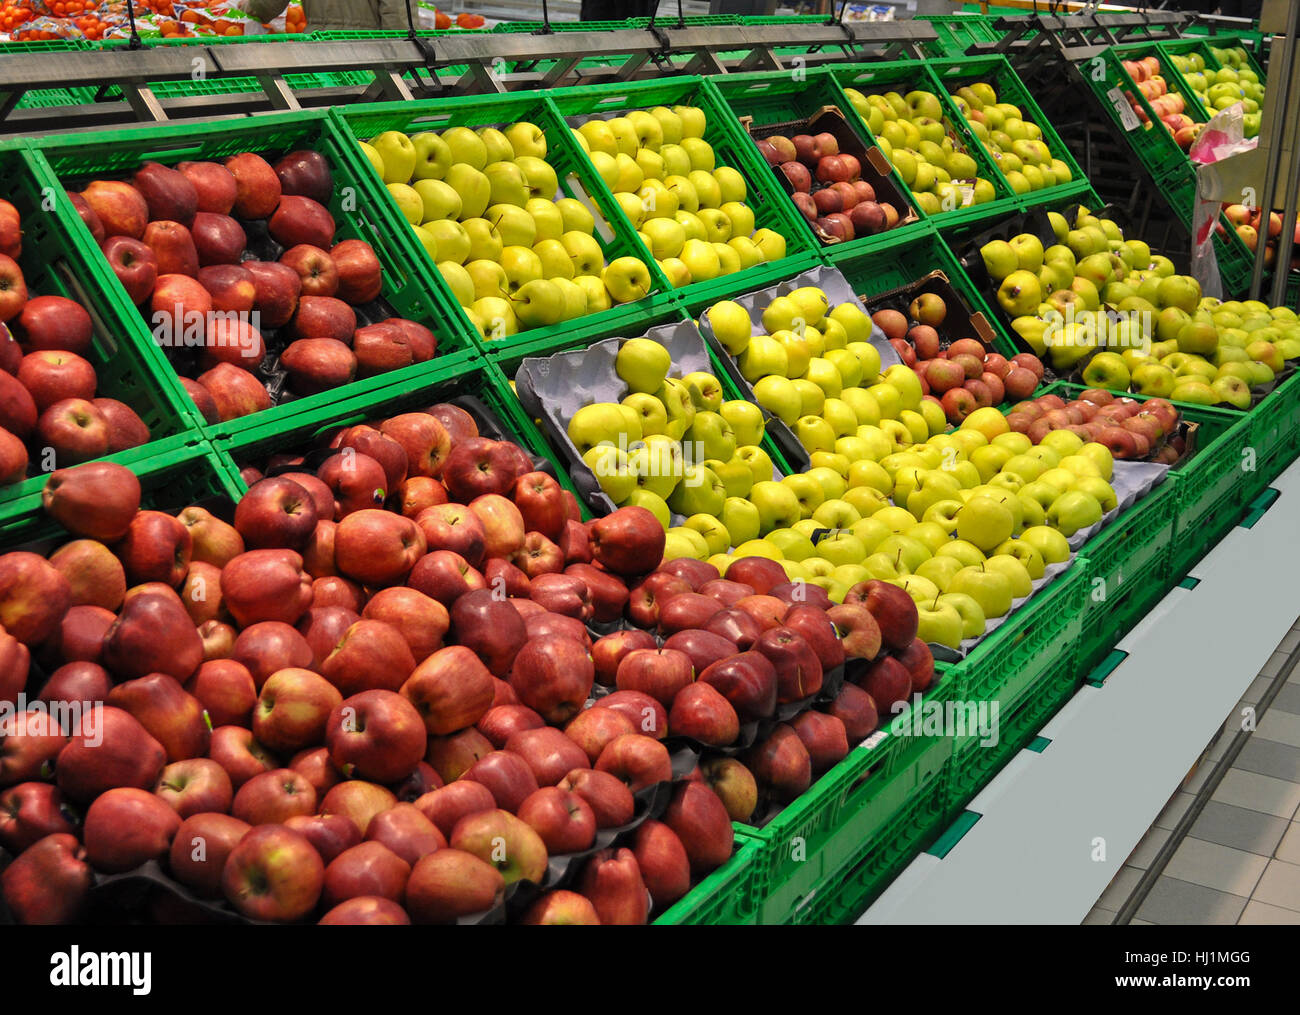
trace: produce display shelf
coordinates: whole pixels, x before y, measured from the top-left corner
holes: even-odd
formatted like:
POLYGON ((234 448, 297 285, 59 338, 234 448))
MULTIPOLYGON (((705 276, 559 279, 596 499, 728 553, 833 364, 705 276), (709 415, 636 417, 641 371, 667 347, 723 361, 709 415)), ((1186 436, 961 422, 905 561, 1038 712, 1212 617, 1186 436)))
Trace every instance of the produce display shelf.
MULTIPOLYGON (((897 735, 888 731, 891 717, 882 713, 882 727, 760 829, 739 823, 736 828, 761 843, 755 863, 751 902, 759 925, 792 922, 811 895, 865 855, 869 858, 888 848, 895 819, 909 810, 918 799, 928 799, 947 777, 953 744, 952 737, 913 734, 910 709, 901 714, 902 731, 897 735)), ((961 682, 958 673, 938 663, 933 684, 923 695, 927 706, 953 698, 961 682)))
POLYGON ((1266 72, 1259 62, 1257 56, 1256 41, 1247 35, 1216 35, 1206 37, 1197 37, 1162 41, 1159 46, 1168 53, 1181 55, 1191 52, 1198 53, 1204 57, 1207 69, 1221 70, 1224 64, 1213 55, 1212 49, 1225 49, 1240 47, 1245 51, 1247 68, 1256 73, 1261 84, 1266 82, 1266 72))
POLYGON ((546 134, 548 163, 555 169, 560 188, 558 196, 574 196, 599 213, 595 233, 607 263, 620 256, 634 256, 646 263, 652 279, 652 290, 642 299, 577 319, 520 331, 517 335, 491 339, 481 338, 423 247, 419 245, 391 195, 355 144, 345 144, 350 158, 355 159, 368 188, 397 227, 410 239, 442 302, 447 306, 447 321, 480 351, 498 342, 539 344, 573 333, 575 328, 592 329, 675 304, 672 290, 653 260, 648 260, 633 228, 547 96, 534 93, 497 96, 364 104, 333 108, 331 115, 346 140, 368 140, 390 129, 409 133, 463 126, 474 128, 524 121, 537 124, 546 134))
MULTIPOLYGON (((142 489, 142 507, 178 511, 193 502, 215 496, 232 496, 237 492, 223 463, 207 441, 195 434, 177 435, 111 456, 109 460, 128 468, 140 478, 142 489)), ((45 512, 41 503, 45 477, 23 485, 30 488, 21 497, 6 500, 0 508, 0 553, 46 539, 64 541, 68 538, 66 530, 45 512)))
POLYGON ((842 252, 832 249, 828 259, 831 265, 845 275, 859 297, 871 297, 909 284, 936 270, 943 272, 973 314, 982 314, 994 332, 994 350, 1009 358, 1020 351, 1004 331, 1001 321, 972 282, 943 238, 936 233, 899 247, 859 253, 849 250, 842 252))
POLYGON ((654 925, 696 925, 700 926, 749 925, 754 922, 751 914, 744 912, 743 907, 760 844, 737 832, 735 840, 735 852, 729 861, 704 879, 687 894, 654 921, 654 925))
MULTIPOLYGON (((133 327, 140 314, 127 298, 88 233, 81 239, 84 227, 57 182, 41 172, 40 159, 22 138, 0 147, 0 184, 22 218, 23 250, 18 260, 30 295, 61 296, 77 302, 89 313, 93 326, 92 346, 86 357, 96 369, 98 397, 114 398, 132 407, 149 429, 153 442, 175 435, 198 434, 202 419, 167 364, 160 349, 146 334, 143 341, 134 338, 133 327), (113 278, 115 289, 100 282, 100 267, 113 278)), ((0 489, 0 518, 6 515, 14 504, 40 492, 45 478, 36 475, 22 482, 0 489)), ((33 459, 32 471, 60 467, 60 461, 33 459)))
MULTIPOLYGON (((993 219, 1017 210, 1017 197, 976 137, 970 133, 963 117, 949 98, 938 78, 930 72, 927 61, 892 61, 879 63, 835 65, 828 70, 843 89, 853 88, 866 94, 896 91, 904 94, 914 90, 931 91, 939 98, 945 120, 951 127, 950 136, 960 143, 976 163, 979 177, 988 180, 994 188, 996 199, 984 203, 968 205, 928 216, 942 228, 972 222, 993 219)), ((863 139, 875 144, 875 137, 868 127, 863 139)))
MULTIPOLYGON (((800 271, 799 259, 817 252, 820 245, 805 222, 774 181, 767 166, 734 117, 711 79, 699 76, 676 76, 664 79, 627 84, 618 83, 558 89, 550 93, 550 100, 568 127, 602 114, 619 115, 637 109, 682 105, 698 107, 706 114, 705 141, 713 148, 716 168, 729 167, 741 174, 746 188, 745 202, 754 214, 756 230, 768 228, 785 237, 785 257, 762 263, 744 273, 755 279, 787 277, 800 271)), ((742 273, 692 283, 674 291, 682 298, 731 286, 742 273)), ((641 246, 645 259, 651 253, 641 246)))
MULTIPOLYGON (((762 72, 729 74, 713 82, 735 117, 752 117, 755 129, 779 123, 806 121, 825 107, 834 107, 865 146, 871 148, 871 132, 828 68, 818 68, 797 79, 785 72, 762 72)), ((890 247, 913 241, 930 230, 928 218, 912 203, 910 210, 917 220, 880 233, 833 244, 818 244, 823 255, 831 251, 866 250, 890 247)), ((890 164, 889 178, 906 202, 911 192, 890 164)), ((897 208, 901 216, 907 217, 909 207, 897 208)), ((775 169, 769 169, 769 173, 775 179, 775 169)))
MULTIPOLYGON (((230 121, 173 124, 34 139, 31 153, 37 183, 56 196, 56 210, 82 250, 91 284, 109 294, 129 311, 123 314, 122 342, 157 356, 154 380, 164 390, 176 388, 196 418, 197 414, 180 384, 173 365, 161 354, 143 314, 131 308, 129 298, 62 190, 77 180, 100 175, 125 175, 151 159, 170 164, 185 159, 216 159, 250 150, 273 158, 297 149, 315 149, 327 158, 333 173, 334 191, 328 208, 336 223, 336 239, 359 238, 371 244, 383 268, 382 300, 398 315, 428 324, 439 340, 435 368, 477 359, 478 347, 466 331, 458 329, 448 294, 436 282, 408 227, 399 220, 395 205, 375 187, 373 173, 361 164, 361 155, 326 112, 298 111, 230 121)), ((326 406, 357 391, 379 390, 398 380, 422 376, 424 364, 414 364, 401 370, 360 380, 322 393, 284 401, 256 415, 260 422, 311 407, 326 406)), ((220 433, 226 424, 215 424, 211 432, 220 433)))
MULTIPOLYGON (((1030 191, 1019 196, 1026 206, 1046 203, 1073 192, 1070 188, 1087 183, 1087 177, 1030 92, 1004 55, 992 55, 959 59, 926 61, 928 68, 944 88, 947 95, 961 87, 976 82, 985 82, 992 86, 1000 102, 1015 104, 1027 120, 1041 129, 1043 143, 1048 147, 1053 158, 1061 160, 1070 169, 1071 179, 1065 183, 1030 191)), ((991 161, 996 165, 998 160, 986 149, 991 161)))

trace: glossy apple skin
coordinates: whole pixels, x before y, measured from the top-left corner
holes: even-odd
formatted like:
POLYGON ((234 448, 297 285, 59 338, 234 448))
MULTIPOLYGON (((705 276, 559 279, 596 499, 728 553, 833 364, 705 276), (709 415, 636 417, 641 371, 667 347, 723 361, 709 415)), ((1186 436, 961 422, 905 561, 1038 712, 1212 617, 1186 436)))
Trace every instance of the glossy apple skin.
POLYGON ((245 822, 223 813, 207 812, 193 815, 183 821, 173 837, 169 853, 169 868, 173 877, 202 897, 215 898, 220 896, 221 877, 227 857, 251 827, 245 822))
POLYGON ((96 799, 87 810, 83 832, 87 858, 96 869, 109 873, 118 873, 133 869, 152 859, 160 859, 168 854, 172 839, 181 824, 181 817, 163 800, 149 792, 133 788, 117 788, 108 791, 96 799))
POLYGON ((579 884, 580 890, 592 903, 603 925, 644 925, 648 918, 649 896, 633 851, 626 848, 602 850, 591 857, 584 868, 579 884))
POLYGON ((509 672, 509 682, 523 704, 535 710, 547 722, 559 724, 566 722, 580 712, 592 689, 595 675, 594 665, 586 647, 579 641, 560 635, 549 635, 528 640, 519 650, 512 661, 509 672))
POLYGON ((465 851, 451 848, 437 851, 421 859, 412 871, 406 890, 406 907, 414 922, 420 924, 450 924, 459 918, 490 910, 502 900, 506 885, 504 877, 492 865, 465 851))
POLYGON ((83 848, 74 836, 63 832, 47 836, 28 849, 0 874, 0 894, 18 923, 28 925, 57 925, 73 923, 81 913, 93 882, 93 874, 83 848))
POLYGON ((324 864, 306 838, 280 825, 265 825, 250 830, 230 854, 222 874, 222 890, 227 900, 240 912, 254 919, 288 922, 302 918, 314 909, 320 897, 324 879, 324 864))

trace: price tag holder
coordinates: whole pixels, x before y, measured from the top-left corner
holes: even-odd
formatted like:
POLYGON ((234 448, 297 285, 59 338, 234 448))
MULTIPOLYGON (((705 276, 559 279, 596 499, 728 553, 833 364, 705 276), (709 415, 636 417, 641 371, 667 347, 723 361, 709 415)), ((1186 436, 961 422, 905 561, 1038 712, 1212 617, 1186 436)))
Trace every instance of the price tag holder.
POLYGON ((1136 115, 1124 94, 1118 86, 1108 90, 1107 94, 1120 118, 1121 124, 1126 131, 1131 131, 1137 129, 1141 126, 1141 122, 1136 115))

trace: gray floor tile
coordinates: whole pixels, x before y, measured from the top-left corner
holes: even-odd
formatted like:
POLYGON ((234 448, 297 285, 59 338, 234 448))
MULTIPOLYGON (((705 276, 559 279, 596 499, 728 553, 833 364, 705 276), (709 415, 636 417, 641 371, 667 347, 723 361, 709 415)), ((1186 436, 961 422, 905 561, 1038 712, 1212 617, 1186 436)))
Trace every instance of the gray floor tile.
POLYGON ((1300 925, 1300 912, 1286 909, 1255 900, 1250 900, 1237 922, 1241 925, 1300 925))
POLYGON ((1300 714, 1300 685, 1288 684, 1283 685, 1270 705, 1270 710, 1275 709, 1292 714, 1300 714))
POLYGON ((1300 786, 1270 777, 1232 768, 1225 775, 1213 795, 1212 800, 1266 813, 1289 820, 1300 805, 1300 786))
POLYGON ((1300 865, 1288 863, 1281 860, 1271 860, 1253 893, 1253 899, 1300 912, 1300 865))
POLYGON ((1153 827, 1147 833, 1126 861, 1126 865, 1142 870, 1148 870, 1156 855, 1169 838, 1172 830, 1153 827))
POLYGON ((1150 921, 1135 918, 1130 921, 1130 925, 1143 926, 1152 926, 1157 925, 1150 921))
POLYGON ((1230 738, 1234 737, 1244 730, 1250 732, 1258 726, 1259 720, 1254 704, 1249 703, 1237 706, 1225 721, 1220 731, 1220 736, 1230 738))
POLYGON ((1112 881, 1096 902, 1094 908, 1108 909, 1117 912, 1127 900, 1138 883, 1142 875, 1142 871, 1126 865, 1115 875, 1112 881))
POLYGON ((1288 656, 1280 652, 1274 652, 1267 661, 1260 672, 1261 676, 1270 677, 1276 676, 1281 670, 1282 666, 1286 663, 1288 656))
POLYGON ((1233 763, 1232 767, 1292 782, 1300 782, 1300 748, 1259 737, 1251 737, 1233 763))
POLYGON ((1188 836, 1178 847, 1162 875, 1230 894, 1249 898, 1269 860, 1265 857, 1188 836))
POLYGON ((1233 734, 1218 736, 1204 757, 1203 764, 1207 764, 1212 766, 1222 759, 1229 745, 1233 742, 1233 734))
POLYGON ((1277 709, 1269 709, 1258 721, 1256 735, 1263 738, 1287 744, 1296 747, 1300 747, 1300 716, 1277 709))
POLYGON ((1244 908, 1247 899, 1173 878, 1161 876, 1157 881, 1136 915, 1140 918, 1161 925, 1221 925, 1234 924, 1244 908))
POLYGON ((1156 827, 1172 830, 1187 810, 1194 798, 1194 794, 1179 791, 1169 802, 1156 819, 1154 823, 1156 827))
POLYGON ((1278 647, 1277 651, 1288 655, 1294 651, 1300 644, 1300 631, 1293 629, 1282 640, 1278 647))
POLYGON ((1108 925, 1112 924, 1117 914, 1113 911, 1098 908, 1094 908, 1082 921, 1082 925, 1108 925))
POLYGON ((1181 787, 1182 791, 1195 795, 1199 792, 1215 769, 1215 764, 1207 758, 1204 758, 1192 773, 1186 777, 1181 787))
POLYGON ((1240 699, 1240 704, 1255 704, 1259 702, 1273 679, 1269 676, 1261 675, 1254 680, 1240 699))
POLYGON ((1270 858, 1287 828, 1287 819, 1212 800, 1205 805, 1189 833, 1196 838, 1270 858))
POLYGON ((1276 858, 1289 863, 1300 865, 1300 822, 1292 821, 1283 837, 1276 847, 1274 853, 1276 858))

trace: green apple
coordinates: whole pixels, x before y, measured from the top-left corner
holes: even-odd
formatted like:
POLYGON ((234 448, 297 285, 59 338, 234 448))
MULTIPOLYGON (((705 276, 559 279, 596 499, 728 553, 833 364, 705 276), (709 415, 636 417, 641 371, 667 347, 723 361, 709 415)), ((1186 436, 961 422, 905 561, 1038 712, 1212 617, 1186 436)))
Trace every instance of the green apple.
POLYGON ((557 239, 544 239, 532 245, 533 252, 537 255, 542 267, 543 277, 549 279, 564 279, 572 282, 575 274, 572 261, 562 243, 557 239))
POLYGON ((774 466, 766 452, 757 446, 745 445, 737 448, 736 459, 744 463, 750 470, 754 477, 755 484, 765 481, 771 481, 774 475, 774 466))
POLYGON ((570 230, 562 234, 560 241, 572 260, 576 279, 582 276, 601 276, 604 268, 604 255, 599 243, 591 235, 575 230, 570 230))
POLYGON ((387 131, 370 140, 370 145, 382 161, 383 170, 382 175, 385 184, 399 183, 406 184, 412 177, 416 169, 417 152, 411 138, 399 131, 387 131))
POLYGON ((792 528, 781 528, 770 531, 764 536, 764 540, 779 550, 782 555, 782 559, 801 561, 815 556, 817 552, 809 538, 792 528))
POLYGON ((895 534, 888 537, 877 546, 875 552, 885 554, 891 557, 895 557, 905 565, 908 573, 913 573, 917 567, 932 555, 928 547, 919 541, 908 536, 899 534, 895 534))
MULTIPOLYGON (((718 409, 722 417, 730 426, 735 436, 737 445, 757 445, 762 440, 765 430, 764 420, 761 410, 754 404, 744 400, 735 399, 720 402, 718 409)), ((709 377, 716 387, 718 399, 721 399, 721 386, 712 375, 704 375, 709 377)))
POLYGON ((482 171, 462 162, 456 162, 449 169, 444 181, 460 195, 461 203, 461 220, 481 217, 492 202, 492 185, 488 178, 482 171))
POLYGON ((984 634, 987 622, 982 608, 976 600, 966 593, 952 592, 945 592, 937 598, 937 603, 950 606, 956 610, 962 621, 962 638, 977 638, 984 634))
POLYGON ((834 450, 836 435, 830 424, 820 416, 805 415, 800 417, 795 423, 793 428, 797 438, 804 447, 809 452, 834 450))
POLYGON ((752 488, 754 481, 753 476, 746 464, 733 457, 730 461, 724 462, 717 460, 706 460, 705 464, 715 472, 723 483, 729 497, 746 497, 752 488))
POLYGON ((628 465, 628 457, 623 450, 611 444, 599 444, 588 449, 582 456, 584 462, 592 472, 601 488, 615 504, 624 504, 636 489, 636 480, 628 465))
POLYGON ((966 567, 982 565, 986 558, 983 552, 973 544, 959 539, 955 539, 939 549, 935 556, 951 556, 963 563, 966 567))
POLYGON ((802 412, 802 402, 798 390, 789 379, 773 374, 759 378, 753 385, 755 399, 760 406, 772 413, 788 425, 793 426, 802 412))
POLYGON ((387 188, 405 219, 412 225, 419 225, 425 221, 423 207, 423 202, 418 192, 412 187, 405 183, 389 183, 387 188))
POLYGON ((988 558, 985 565, 986 569, 1000 573, 1007 578, 1014 599, 1026 598, 1032 594, 1032 583, 1030 575, 1024 563, 1014 556, 995 553, 988 558))
POLYGON ((697 411, 687 432, 686 439, 695 446, 696 452, 693 457, 697 460, 708 459, 730 460, 735 453, 737 446, 736 436, 729 423, 717 412, 707 411, 697 411))
POLYGON ((624 256, 616 259, 606 266, 602 274, 603 281, 612 298, 619 303, 631 303, 643 297, 650 291, 652 285, 650 273, 645 264, 636 257, 624 256))
POLYGON ((978 604, 987 619, 1005 616, 1010 610, 1013 598, 1010 581, 1002 572, 988 569, 984 563, 978 565, 964 567, 950 580, 948 592, 968 595, 978 604))
POLYGON ((432 238, 435 244, 437 261, 452 261, 463 264, 470 259, 471 240, 463 224, 459 222, 442 221, 426 223, 420 227, 432 238))
POLYGON ((624 501, 616 502, 620 506, 639 506, 651 511, 666 531, 671 525, 671 513, 664 499, 658 495, 644 488, 636 488, 628 495, 624 501))
POLYGON ((469 273, 463 265, 452 261, 445 261, 437 264, 437 270, 462 307, 470 307, 477 297, 475 285, 469 273))
POLYGON ((634 392, 623 399, 622 404, 630 407, 637 413, 640 420, 643 437, 659 434, 666 434, 668 421, 667 412, 663 404, 659 399, 648 393, 634 392))
MULTIPOLYGON (((750 493, 750 502, 758 509, 760 516, 760 529, 765 532, 788 527, 803 517, 803 513, 798 496, 795 491, 783 483, 768 479, 764 479, 756 482, 750 493)), ((769 467, 768 476, 772 474, 769 467)))
POLYGON ((441 220, 456 220, 460 218, 462 207, 461 197, 451 186, 441 179, 420 179, 411 187, 421 198, 422 222, 441 220))
POLYGON ((687 518, 684 523, 685 527, 700 533, 704 538, 710 554, 726 552, 732 546, 730 533, 722 521, 710 514, 695 514, 687 518))
POLYGON ((862 517, 861 512, 850 503, 840 498, 829 498, 816 508, 812 515, 813 519, 828 528, 834 529, 847 528, 862 517))
POLYGON ((744 351, 737 357, 737 365, 743 377, 752 384, 767 376, 788 377, 788 354, 780 342, 768 335, 754 335, 750 340, 744 351))
POLYGON ((503 248, 500 257, 500 262, 507 279, 506 291, 508 295, 519 290, 524 285, 533 281, 542 280, 543 270, 540 259, 531 248, 520 246, 508 246, 503 248))
POLYGON ((1101 506, 1096 497, 1078 490, 1071 490, 1064 493, 1053 502, 1046 512, 1047 522, 1067 537, 1100 521, 1104 515, 1101 506))
POLYGON ((617 403, 601 402, 583 406, 574 413, 567 426, 567 434, 582 456, 592 448, 604 443, 617 445, 619 436, 626 434, 630 443, 634 440, 640 440, 640 434, 627 434, 627 417, 617 403))
POLYGON ((852 409, 857 419, 859 425, 877 425, 881 419, 881 412, 880 407, 873 396, 864 388, 851 386, 841 389, 840 399, 852 409))
POLYGON ((722 512, 726 497, 726 491, 721 481, 712 471, 702 464, 687 464, 681 480, 668 498, 669 507, 676 513, 684 515, 706 514, 716 517, 722 512))
POLYGON ((955 649, 959 647, 963 638, 964 630, 963 618, 951 603, 940 602, 942 597, 937 595, 930 600, 917 599, 918 628, 917 635, 924 642, 943 645, 955 649))
POLYGON ((750 341, 752 325, 748 312, 739 304, 733 301, 720 301, 707 309, 704 315, 713 334, 732 356, 737 356, 744 352, 750 341))
MULTIPOLYGON (((546 215, 544 206, 550 204, 559 215, 562 227, 559 236, 564 232, 575 231, 589 236, 593 233, 595 225, 594 218, 588 207, 574 198, 563 198, 553 203, 543 202, 538 198, 531 198, 524 208, 536 217, 540 214, 546 215)), ((543 236, 543 230, 539 224, 538 234, 543 236)))
POLYGON ((681 526, 674 526, 666 531, 663 561, 685 558, 704 560, 708 555, 707 544, 702 535, 694 530, 681 526))
POLYGON ((738 497, 726 497, 720 519, 730 535, 730 545, 738 546, 747 541, 756 539, 760 536, 761 521, 759 509, 750 499, 738 497))
POLYGON ((1117 508, 1117 497, 1113 488, 1104 480, 1097 476, 1086 475, 1078 477, 1074 485, 1073 489, 1093 496, 1101 506, 1103 513, 1107 513, 1117 508))
POLYGON ((721 271, 721 263, 712 243, 706 239, 692 238, 687 239, 683 245, 679 258, 686 266, 693 282, 709 281, 717 277, 721 271))
POLYGON ((1005 503, 1001 503, 986 495, 977 495, 967 501, 957 518, 956 536, 960 539, 971 543, 987 554, 1012 535, 1015 525, 1012 509, 1005 503))
POLYGON ((650 394, 658 390, 663 384, 672 365, 671 354, 663 345, 649 338, 632 338, 620 344, 615 361, 615 372, 628 385, 630 392, 650 394))
POLYGON ((845 491, 841 498, 854 507, 865 518, 871 516, 890 505, 886 495, 882 494, 879 490, 866 486, 859 486, 845 491))
POLYGON ((936 555, 923 562, 917 569, 917 574, 932 582, 941 591, 945 589, 952 578, 964 565, 954 557, 943 555, 936 555))

